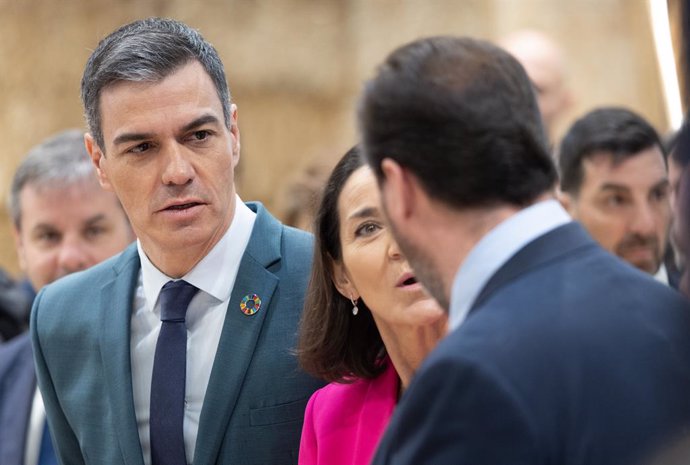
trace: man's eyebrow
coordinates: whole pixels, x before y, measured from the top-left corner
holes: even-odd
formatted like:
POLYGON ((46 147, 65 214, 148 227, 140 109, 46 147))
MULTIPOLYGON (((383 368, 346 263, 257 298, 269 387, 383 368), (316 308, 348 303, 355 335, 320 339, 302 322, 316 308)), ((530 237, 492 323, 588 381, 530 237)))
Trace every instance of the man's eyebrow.
POLYGON ((670 186, 670 182, 668 178, 666 177, 662 179, 654 185, 652 186, 651 190, 654 190, 665 187, 670 186))
POLYGON ((113 145, 117 146, 124 143, 134 142, 152 138, 154 134, 148 133, 125 133, 116 137, 113 141, 113 145))
POLYGON ((95 224, 105 219, 107 219, 106 218, 105 214, 101 213, 99 213, 87 219, 85 223, 88 227, 95 224))
POLYGON ((34 225, 32 229, 36 230, 41 229, 57 229, 53 224, 49 223, 42 222, 35 225, 34 225))
POLYGON ((612 183, 606 183, 602 185, 600 189, 603 190, 626 191, 630 191, 629 187, 624 185, 612 183))
POLYGON ((211 123, 212 124, 219 124, 219 121, 217 117, 211 114, 206 114, 208 115, 203 115, 189 123, 182 128, 182 132, 187 132, 193 129, 203 125, 211 123))

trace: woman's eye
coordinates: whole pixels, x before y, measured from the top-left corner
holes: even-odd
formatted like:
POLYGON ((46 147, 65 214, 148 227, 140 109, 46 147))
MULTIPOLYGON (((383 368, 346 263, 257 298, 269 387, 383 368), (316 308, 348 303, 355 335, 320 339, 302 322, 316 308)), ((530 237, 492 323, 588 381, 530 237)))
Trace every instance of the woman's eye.
POLYGON ((357 237, 370 235, 374 233, 381 228, 380 227, 380 226, 374 223, 366 223, 357 228, 358 229, 354 232, 357 237))

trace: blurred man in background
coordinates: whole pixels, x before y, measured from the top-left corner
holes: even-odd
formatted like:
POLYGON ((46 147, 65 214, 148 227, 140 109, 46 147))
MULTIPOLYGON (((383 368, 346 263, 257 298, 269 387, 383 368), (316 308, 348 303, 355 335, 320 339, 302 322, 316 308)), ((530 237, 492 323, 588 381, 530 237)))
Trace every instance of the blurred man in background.
POLYGON ((679 281, 679 290, 690 299, 690 275, 687 268, 688 260, 690 253, 690 171, 688 167, 690 163, 690 126, 687 117, 678 135, 675 144, 669 157, 669 164, 672 168, 671 201, 674 217, 671 234, 680 261, 682 274, 679 281))
POLYGON ((541 32, 533 30, 521 30, 512 33, 499 40, 498 44, 514 56, 524 67, 536 91, 538 105, 549 140, 553 143, 556 137, 555 132, 557 125, 572 106, 574 101, 573 94, 567 83, 567 67, 563 51, 553 40, 541 32))
POLYGON ((33 296, 33 291, 28 283, 17 282, 10 277, 5 271, 0 270, 0 343, 7 341, 20 334, 28 328, 30 307, 33 296))
POLYGON ((664 148, 656 131, 644 118, 627 109, 610 107, 593 110, 574 123, 562 140, 558 153, 562 202, 573 218, 581 222, 588 231, 605 249, 668 285, 669 277, 663 260, 666 251, 671 214, 669 199, 670 191, 664 148))
MULTIPOLYGON (((10 196, 9 207, 13 222, 13 230, 20 266, 35 291, 65 275, 88 268, 123 250, 135 238, 129 222, 116 196, 100 187, 92 164, 84 145, 83 131, 74 129, 59 133, 31 150, 19 166, 13 179, 10 196)), ((4 465, 45 464, 57 463, 46 425, 42 399, 37 389, 30 338, 25 334, 0 347, 0 463, 4 465)))

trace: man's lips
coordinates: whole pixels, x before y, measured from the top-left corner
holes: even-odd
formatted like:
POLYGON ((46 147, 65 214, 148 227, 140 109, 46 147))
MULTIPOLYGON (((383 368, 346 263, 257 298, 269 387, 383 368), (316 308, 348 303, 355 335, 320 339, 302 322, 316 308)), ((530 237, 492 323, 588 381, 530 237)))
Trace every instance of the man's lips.
POLYGON ((204 203, 196 200, 187 200, 183 201, 178 201, 173 203, 169 203, 159 210, 160 212, 167 211, 179 211, 188 209, 202 204, 204 203))
POLYGON ((166 208, 166 210, 180 210, 189 208, 200 204, 196 203, 187 203, 185 204, 173 205, 169 207, 166 208))

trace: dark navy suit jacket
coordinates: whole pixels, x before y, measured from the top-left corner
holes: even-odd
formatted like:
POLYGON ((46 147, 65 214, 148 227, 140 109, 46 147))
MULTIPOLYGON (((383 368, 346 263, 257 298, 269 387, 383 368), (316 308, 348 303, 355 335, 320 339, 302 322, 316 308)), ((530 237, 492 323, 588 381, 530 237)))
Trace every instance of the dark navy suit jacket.
POLYGON ((12 340, 0 346, 0 465, 23 465, 29 420, 36 384, 36 378, 30 339, 27 333, 12 340))
POLYGON ((402 465, 409 464, 519 464, 603 465, 639 463, 659 447, 671 444, 690 423, 690 311, 680 295, 604 251, 576 223, 569 223, 541 236, 523 248, 489 280, 463 324, 449 335, 425 361, 397 408, 373 463, 402 465))

